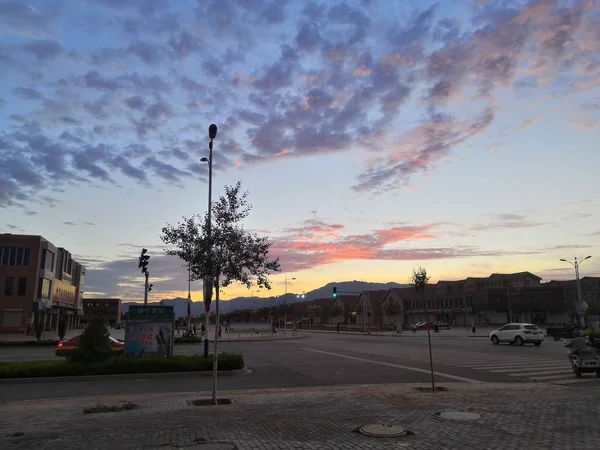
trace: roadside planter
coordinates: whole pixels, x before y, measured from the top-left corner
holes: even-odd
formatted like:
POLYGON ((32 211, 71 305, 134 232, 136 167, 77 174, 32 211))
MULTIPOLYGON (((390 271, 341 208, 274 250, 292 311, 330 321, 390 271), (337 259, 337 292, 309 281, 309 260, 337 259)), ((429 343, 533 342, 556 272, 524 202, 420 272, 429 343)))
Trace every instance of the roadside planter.
POLYGON ((173 306, 145 306, 131 305, 129 309, 129 318, 126 326, 124 355, 130 357, 153 356, 172 357, 174 344, 175 315, 173 306))

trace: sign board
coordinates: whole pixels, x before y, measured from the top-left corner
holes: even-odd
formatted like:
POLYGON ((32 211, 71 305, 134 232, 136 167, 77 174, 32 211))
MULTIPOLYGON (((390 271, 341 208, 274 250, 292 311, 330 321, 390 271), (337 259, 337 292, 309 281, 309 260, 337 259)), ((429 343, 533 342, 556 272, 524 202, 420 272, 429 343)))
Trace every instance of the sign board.
POLYGON ((129 318, 126 325, 125 342, 125 356, 133 357, 148 356, 160 356, 169 357, 173 356, 175 315, 173 306, 135 306, 131 305, 129 309, 129 318))
POLYGON ((594 329, 600 329, 600 315, 589 315, 588 318, 588 322, 590 327, 594 329))

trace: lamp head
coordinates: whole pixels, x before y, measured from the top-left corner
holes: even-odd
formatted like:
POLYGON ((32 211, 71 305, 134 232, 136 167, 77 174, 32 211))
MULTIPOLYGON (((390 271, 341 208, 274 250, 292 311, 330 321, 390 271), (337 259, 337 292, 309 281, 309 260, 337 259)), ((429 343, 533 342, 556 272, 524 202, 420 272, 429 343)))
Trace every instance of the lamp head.
POLYGON ((217 127, 215 124, 211 124, 209 127, 209 138, 212 139, 216 138, 217 131, 217 127))
POLYGON ((207 162, 209 161, 207 157, 202 157, 200 161, 203 162, 207 162))

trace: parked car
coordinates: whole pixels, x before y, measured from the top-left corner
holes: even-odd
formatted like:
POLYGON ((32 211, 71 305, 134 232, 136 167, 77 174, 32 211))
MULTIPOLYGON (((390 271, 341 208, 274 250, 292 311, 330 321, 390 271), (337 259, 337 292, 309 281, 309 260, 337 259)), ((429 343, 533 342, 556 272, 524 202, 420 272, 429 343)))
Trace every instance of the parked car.
MULTIPOLYGON (((69 356, 72 352, 78 348, 80 335, 78 335, 66 340, 64 340, 59 342, 55 351, 56 356, 63 357, 69 356)), ((110 344, 111 342, 112 353, 115 355, 122 355, 125 349, 125 345, 124 341, 116 339, 109 335, 110 344)))
POLYGON ((536 346, 540 346, 544 340, 544 336, 542 330, 534 324, 526 323, 509 323, 498 329, 491 332, 490 334, 490 338, 493 344, 497 345, 501 342, 507 342, 512 345, 513 344, 521 346, 527 343, 532 343, 536 346))

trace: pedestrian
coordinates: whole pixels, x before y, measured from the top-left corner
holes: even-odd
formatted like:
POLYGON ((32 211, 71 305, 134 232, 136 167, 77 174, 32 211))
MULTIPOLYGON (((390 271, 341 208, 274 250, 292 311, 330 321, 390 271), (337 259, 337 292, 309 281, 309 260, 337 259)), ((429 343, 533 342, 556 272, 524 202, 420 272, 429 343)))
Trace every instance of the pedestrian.
POLYGON ((219 324, 218 331, 218 335, 220 339, 222 336, 222 329, 220 325, 219 324))
POLYGON ((340 323, 338 320, 337 327, 337 333, 341 332, 340 331, 340 323))

